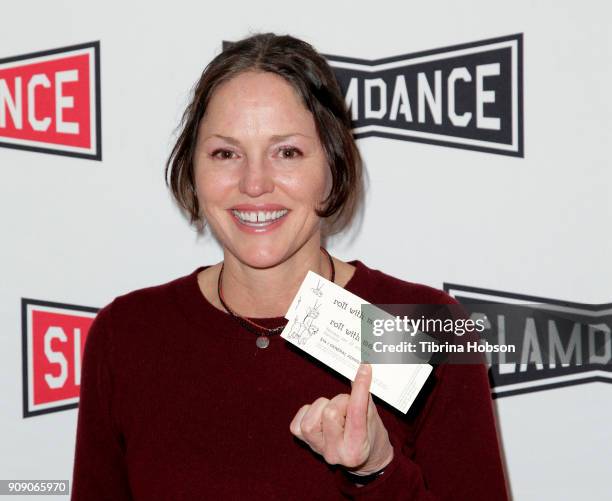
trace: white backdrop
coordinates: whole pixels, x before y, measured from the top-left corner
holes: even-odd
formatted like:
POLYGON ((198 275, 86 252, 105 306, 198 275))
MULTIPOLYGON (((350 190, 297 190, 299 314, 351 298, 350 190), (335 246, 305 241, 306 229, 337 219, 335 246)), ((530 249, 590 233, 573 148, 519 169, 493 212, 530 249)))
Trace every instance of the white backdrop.
MULTIPOLYGON (((398 277, 442 288, 448 282, 582 303, 604 303, 612 301, 611 166, 609 147, 612 132, 610 8, 608 2, 533 1, 494 3, 484 0, 468 2, 359 2, 314 0, 308 3, 227 1, 217 3, 191 2, 35 2, 23 0, 1 6, 0 59, 92 41, 100 41, 102 140, 102 162, 0 147, 0 275, 0 478, 71 479, 77 411, 73 409, 24 418, 22 406, 21 297, 100 308, 126 291, 171 280, 221 258, 220 248, 208 236, 198 239, 173 205, 163 182, 163 166, 190 90, 207 62, 221 50, 222 40, 236 40, 254 31, 285 32, 309 41, 322 53, 367 59, 382 58, 518 33, 524 35, 524 158, 374 137, 357 140, 370 177, 362 228, 331 240, 327 248, 342 260, 356 259, 398 277)), ((496 406, 511 489, 515 500, 610 500, 612 385, 598 382, 496 399, 496 406)))

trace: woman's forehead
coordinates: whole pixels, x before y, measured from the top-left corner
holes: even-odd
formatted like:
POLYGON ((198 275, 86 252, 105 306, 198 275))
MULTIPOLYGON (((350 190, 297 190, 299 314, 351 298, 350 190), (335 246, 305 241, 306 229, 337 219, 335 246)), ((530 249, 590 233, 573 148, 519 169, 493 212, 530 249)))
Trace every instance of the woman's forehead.
POLYGON ((285 135, 297 133, 311 137, 315 130, 314 117, 304 105, 294 89, 285 79, 272 73, 249 72, 242 73, 221 85, 212 95, 201 123, 201 129, 209 129, 210 134, 223 134, 236 129, 270 135, 285 135))
POLYGON ((208 106, 215 105, 222 108, 234 108, 242 106, 254 106, 297 107, 306 109, 297 93, 291 84, 282 77, 270 72, 259 72, 250 71, 241 73, 220 85, 212 94, 208 106))

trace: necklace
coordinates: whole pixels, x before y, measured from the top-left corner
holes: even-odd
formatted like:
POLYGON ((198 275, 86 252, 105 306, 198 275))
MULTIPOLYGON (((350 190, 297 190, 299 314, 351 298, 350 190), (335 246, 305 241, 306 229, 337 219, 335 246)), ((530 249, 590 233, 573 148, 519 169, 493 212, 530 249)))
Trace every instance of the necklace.
MULTIPOLYGON (((258 336, 256 340, 256 347, 263 349, 269 345, 269 336, 270 336, 280 333, 285 327, 287 322, 280 326, 272 328, 268 328, 258 324, 247 318, 240 316, 228 307, 223 297, 221 283, 224 266, 223 262, 219 275, 218 282, 218 294, 220 302, 230 315, 243 327, 258 336)), ((332 258, 328 251, 321 246, 320 249, 328 258, 331 266, 331 276, 330 281, 335 282, 335 266, 332 258)))

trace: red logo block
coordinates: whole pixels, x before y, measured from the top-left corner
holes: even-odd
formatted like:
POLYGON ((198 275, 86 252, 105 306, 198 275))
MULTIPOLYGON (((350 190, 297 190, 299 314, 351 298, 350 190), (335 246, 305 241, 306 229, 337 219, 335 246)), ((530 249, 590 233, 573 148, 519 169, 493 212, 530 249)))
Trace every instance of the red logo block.
POLYGON ((23 298, 22 303, 22 318, 23 338, 22 343, 24 418, 45 413, 63 410, 77 407, 80 387, 81 364, 85 342, 90 327, 98 310, 93 308, 34 300, 23 298))
POLYGON ((0 146, 34 151, 101 160, 99 42, 85 44, 7 58, 0 60, 0 146))

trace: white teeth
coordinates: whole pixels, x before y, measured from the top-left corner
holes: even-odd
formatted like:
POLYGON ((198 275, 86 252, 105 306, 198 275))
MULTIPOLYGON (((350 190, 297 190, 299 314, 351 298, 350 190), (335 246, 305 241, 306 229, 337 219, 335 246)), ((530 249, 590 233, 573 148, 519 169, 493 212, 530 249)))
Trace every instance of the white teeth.
POLYGON ((269 223, 284 216, 288 212, 287 208, 282 210, 274 211, 242 211, 232 210, 233 213, 237 218, 243 222, 254 223, 269 223))

